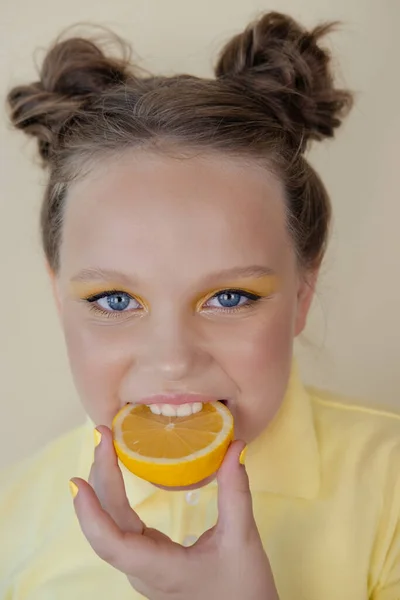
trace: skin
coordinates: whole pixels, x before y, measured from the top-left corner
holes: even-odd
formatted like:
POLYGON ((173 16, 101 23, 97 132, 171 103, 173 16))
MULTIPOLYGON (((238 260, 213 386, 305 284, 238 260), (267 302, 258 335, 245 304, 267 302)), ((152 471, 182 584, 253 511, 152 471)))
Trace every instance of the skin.
POLYGON ((143 153, 132 153, 117 161, 100 164, 86 180, 78 182, 70 189, 66 207, 60 258, 61 268, 53 282, 75 383, 85 409, 95 423, 110 426, 114 416, 125 403, 163 392, 193 392, 227 400, 234 417, 237 437, 249 443, 268 425, 282 402, 291 366, 293 338, 303 330, 314 287, 299 270, 295 253, 286 225, 283 191, 279 182, 262 167, 219 156, 205 156, 182 160, 143 153), (134 297, 127 312, 106 315, 94 312, 94 305, 82 300, 91 294, 117 289, 134 297), (207 306, 209 295, 231 287, 244 289, 264 297, 250 307, 228 311, 215 299, 207 306), (247 269, 260 266, 267 274, 249 272, 246 276, 214 275, 232 269, 247 269), (113 271, 102 276, 87 270, 113 271))
MULTIPOLYGON (((278 600, 278 595, 253 515, 250 489, 245 467, 239 464, 240 451, 266 428, 282 403, 290 374, 293 340, 304 328, 318 272, 303 273, 299 268, 292 242, 286 226, 284 193, 278 180, 260 166, 235 159, 212 155, 182 160, 141 152, 99 165, 86 180, 75 183, 69 192, 65 214, 59 271, 52 279, 75 383, 85 408, 102 435, 88 483, 75 477, 74 505, 83 533, 99 557, 126 574, 132 586, 150 600, 223 599, 278 600), (128 503, 109 428, 117 411, 125 404, 159 392, 193 392, 227 400, 235 421, 236 442, 231 445, 218 474, 218 523, 189 548, 180 546, 158 531, 147 528, 128 503), (126 311, 111 317, 93 310, 86 297, 115 290, 133 297, 126 311), (215 294, 232 287, 260 295, 262 299, 245 308, 224 310, 215 294)), ((105 308, 108 300, 97 300, 105 308)))

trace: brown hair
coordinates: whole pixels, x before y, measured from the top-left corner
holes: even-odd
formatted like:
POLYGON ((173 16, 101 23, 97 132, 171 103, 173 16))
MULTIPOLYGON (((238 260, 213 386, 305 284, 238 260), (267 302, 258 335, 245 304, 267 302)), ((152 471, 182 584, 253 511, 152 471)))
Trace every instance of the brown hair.
POLYGON ((215 79, 203 79, 187 75, 156 77, 139 75, 126 56, 119 59, 107 56, 95 42, 78 37, 56 42, 49 51, 42 65, 39 81, 12 89, 8 96, 13 125, 38 139, 40 156, 51 171, 41 213, 41 224, 43 244, 49 265, 56 272, 58 268, 64 205, 69 184, 100 158, 135 147, 148 148, 216 151, 260 160, 282 180, 286 195, 288 223, 301 264, 307 268, 318 266, 323 257, 328 239, 331 210, 329 197, 323 184, 304 156, 310 141, 331 137, 352 104, 351 93, 334 87, 329 52, 319 46, 320 39, 332 29, 333 24, 321 25, 309 32, 288 16, 273 12, 264 15, 231 40, 222 50, 215 69, 215 79))

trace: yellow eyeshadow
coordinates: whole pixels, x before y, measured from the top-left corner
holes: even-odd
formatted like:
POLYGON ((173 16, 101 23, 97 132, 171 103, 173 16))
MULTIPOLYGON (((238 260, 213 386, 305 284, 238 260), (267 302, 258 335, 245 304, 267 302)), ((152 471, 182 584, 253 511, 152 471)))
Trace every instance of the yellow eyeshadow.
POLYGON ((113 290, 127 294, 143 305, 146 310, 149 310, 149 305, 143 298, 132 292, 117 283, 109 282, 101 284, 87 284, 79 282, 70 282, 70 289, 73 296, 77 298, 87 298, 101 294, 106 294, 113 290))
MULTIPOLYGON (((258 278, 247 278, 224 282, 224 284, 198 296, 194 303, 195 309, 199 311, 205 302, 215 295, 222 292, 227 289, 238 289, 264 297, 268 297, 277 291, 279 286, 278 276, 273 275, 268 275, 258 278)), ((70 282, 70 288, 72 295, 78 298, 86 298, 109 292, 113 290, 126 293, 142 304, 146 310, 149 310, 149 305, 143 298, 132 292, 115 282, 110 281, 101 284, 97 284, 80 282, 70 282)))
POLYGON ((246 292, 258 295, 262 297, 268 297, 277 291, 278 287, 278 278, 275 276, 267 276, 258 278, 244 279, 226 282, 224 285, 209 291, 205 294, 195 300, 195 306, 196 310, 200 309, 204 303, 215 295, 222 292, 227 289, 239 289, 246 292))

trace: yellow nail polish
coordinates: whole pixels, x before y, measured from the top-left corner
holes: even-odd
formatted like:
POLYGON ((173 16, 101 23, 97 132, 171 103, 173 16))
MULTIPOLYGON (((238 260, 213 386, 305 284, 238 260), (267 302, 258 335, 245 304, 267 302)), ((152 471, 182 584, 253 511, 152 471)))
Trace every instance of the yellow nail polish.
POLYGON ((71 494, 73 499, 77 496, 79 489, 77 485, 72 481, 69 481, 69 486, 71 494))
POLYGON ((102 438, 102 435, 95 427, 94 432, 94 442, 96 448, 100 443, 102 438))
POLYGON ((247 451, 247 446, 245 446, 241 452, 239 458, 239 463, 244 466, 246 457, 247 451))

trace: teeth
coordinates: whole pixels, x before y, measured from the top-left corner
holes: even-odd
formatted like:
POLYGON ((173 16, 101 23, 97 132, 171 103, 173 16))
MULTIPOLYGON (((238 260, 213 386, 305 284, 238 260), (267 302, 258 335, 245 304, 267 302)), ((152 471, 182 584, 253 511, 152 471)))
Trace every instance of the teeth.
POLYGON ((162 404, 154 404, 148 405, 152 413, 158 415, 163 415, 169 417, 173 417, 180 416, 178 417, 190 416, 191 414, 195 414, 201 411, 204 405, 200 402, 196 402, 194 403, 189 403, 180 405, 162 404))
POLYGON ((177 416, 176 411, 176 407, 172 405, 168 404, 161 404, 160 407, 161 414, 168 417, 173 417, 177 416))
POLYGON ((177 416, 181 417, 188 416, 191 414, 192 414, 192 409, 190 404, 183 404, 176 407, 176 412, 177 416))

